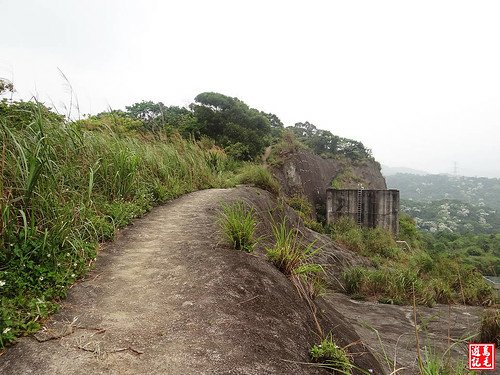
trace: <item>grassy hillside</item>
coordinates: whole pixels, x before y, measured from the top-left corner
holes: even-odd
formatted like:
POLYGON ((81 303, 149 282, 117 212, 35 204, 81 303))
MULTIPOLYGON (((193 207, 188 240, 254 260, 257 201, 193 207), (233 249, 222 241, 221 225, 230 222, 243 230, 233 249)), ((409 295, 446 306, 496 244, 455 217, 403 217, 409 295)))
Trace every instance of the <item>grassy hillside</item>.
POLYGON ((65 295, 66 289, 90 267, 95 259, 98 242, 113 238, 116 229, 129 223, 133 217, 140 216, 153 206, 194 190, 223 186, 231 163, 222 150, 187 141, 174 134, 170 136, 158 132, 153 136, 132 131, 114 132, 108 125, 92 131, 85 130, 81 124, 69 123, 40 104, 30 103, 15 103, 8 105, 3 104, 0 120, 0 169, 1 173, 0 198, 0 348, 17 336, 38 329, 41 319, 57 308, 56 302, 65 295))
POLYGON ((432 244, 425 241, 410 217, 404 215, 400 221, 400 235, 397 239, 406 243, 396 242, 389 232, 380 228, 361 228, 347 218, 335 222, 329 229, 333 240, 371 260, 372 267, 360 266, 352 268, 343 273, 346 292, 357 298, 364 299, 375 299, 382 303, 399 304, 412 304, 415 297, 415 303, 431 306, 435 303, 484 304, 494 303, 496 299, 491 289, 472 265, 464 263, 462 255, 441 251, 433 251, 432 244))

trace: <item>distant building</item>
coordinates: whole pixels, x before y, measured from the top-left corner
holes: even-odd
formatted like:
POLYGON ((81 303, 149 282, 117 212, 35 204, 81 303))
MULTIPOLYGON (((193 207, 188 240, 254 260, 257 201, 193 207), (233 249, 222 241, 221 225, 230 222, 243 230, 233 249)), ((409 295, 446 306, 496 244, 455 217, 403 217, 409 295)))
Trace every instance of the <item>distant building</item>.
POLYGON ((329 188, 327 191, 327 222, 331 223, 342 217, 349 217, 361 226, 370 228, 381 227, 388 230, 396 236, 399 232, 399 209, 400 203, 398 190, 380 190, 348 189, 337 189, 329 188))

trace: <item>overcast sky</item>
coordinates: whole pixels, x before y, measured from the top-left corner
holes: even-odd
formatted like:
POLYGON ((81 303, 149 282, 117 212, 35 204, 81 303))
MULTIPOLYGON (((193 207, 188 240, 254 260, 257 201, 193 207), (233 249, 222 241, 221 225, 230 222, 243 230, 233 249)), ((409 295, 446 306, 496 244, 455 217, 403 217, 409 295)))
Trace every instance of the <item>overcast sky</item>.
POLYGON ((12 80, 17 88, 16 98, 28 98, 33 95, 60 108, 70 103, 70 92, 58 68, 67 76, 78 98, 81 114, 96 113, 110 108, 119 109, 142 100, 161 101, 168 105, 188 105, 199 92, 213 91, 237 97, 252 107, 278 115, 286 125, 307 121, 338 135, 362 141, 382 164, 420 169, 435 173, 452 171, 455 160, 461 175, 500 177, 500 1, 338 1, 182 0, 174 1, 130 0, 29 0, 0 0, 0 76, 12 80))

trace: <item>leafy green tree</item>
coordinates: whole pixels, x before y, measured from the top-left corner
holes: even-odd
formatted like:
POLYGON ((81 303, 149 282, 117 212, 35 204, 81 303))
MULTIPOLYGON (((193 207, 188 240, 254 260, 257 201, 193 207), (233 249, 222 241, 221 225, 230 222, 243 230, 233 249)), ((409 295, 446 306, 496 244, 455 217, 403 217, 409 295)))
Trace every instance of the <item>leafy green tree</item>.
POLYGON ((142 128, 143 124, 140 120, 133 118, 123 111, 119 110, 113 110, 108 112, 103 112, 93 116, 89 116, 88 118, 76 121, 76 124, 88 130, 100 130, 109 129, 119 133, 123 133, 137 131, 142 128))
POLYGON ((179 132, 182 136, 186 138, 193 137, 197 139, 201 138, 200 125, 197 119, 192 111, 184 107, 172 106, 168 106, 164 112, 163 116, 166 128, 174 129, 179 132))
POLYGON ((204 92, 195 97, 195 102, 190 107, 198 121, 200 126, 200 133, 214 139, 217 145, 223 147, 230 155, 242 160, 250 160, 261 154, 266 146, 270 144, 271 130, 271 126, 269 118, 257 110, 249 107, 242 101, 236 98, 229 97, 222 94, 211 92, 204 92))
POLYGON ((133 118, 140 120, 144 123, 146 129, 153 131, 158 130, 163 127, 163 125, 165 122, 165 118, 166 106, 161 102, 155 103, 151 101, 142 101, 142 102, 134 104, 130 106, 126 106, 126 113, 133 118))
POLYGON ((295 126, 289 127, 294 133, 294 134, 300 138, 310 138, 314 136, 318 131, 317 127, 307 121, 303 123, 299 122, 294 125, 295 126))
POLYGON ((38 118, 44 119, 53 123, 64 123, 64 116, 57 114, 51 110, 51 108, 34 101, 17 101, 11 102, 4 99, 0 101, 0 121, 5 121, 8 126, 19 128, 24 128, 28 126, 38 118))
POLYGON ((271 130, 271 136, 274 140, 278 140, 282 134, 284 130, 284 125, 277 115, 270 113, 266 113, 261 111, 260 113, 268 119, 270 124, 271 130))
POLYGON ((198 139, 201 135, 197 119, 192 111, 184 107, 172 106, 167 107, 161 102, 155 103, 151 101, 143 101, 126 107, 126 114, 132 118, 139 120, 143 123, 146 130, 152 131, 165 130, 169 131, 176 130, 187 139, 192 136, 198 139))
POLYGON ((319 129, 314 125, 306 121, 303 123, 300 122, 291 127, 287 128, 295 134, 299 140, 311 149, 315 153, 328 157, 342 155, 355 160, 359 160, 367 158, 371 158, 371 151, 364 146, 361 142, 337 136, 326 130, 319 129))

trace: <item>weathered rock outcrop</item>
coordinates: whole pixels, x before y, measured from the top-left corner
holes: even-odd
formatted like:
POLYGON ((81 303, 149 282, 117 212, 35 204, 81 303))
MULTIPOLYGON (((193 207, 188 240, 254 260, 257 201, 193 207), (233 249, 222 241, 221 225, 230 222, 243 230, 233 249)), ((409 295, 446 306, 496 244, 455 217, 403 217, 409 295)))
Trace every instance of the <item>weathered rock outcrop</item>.
POLYGON ((366 189, 387 189, 385 180, 380 171, 380 164, 374 160, 353 161, 346 159, 325 159, 307 150, 299 150, 295 152, 280 156, 281 163, 272 167, 273 174, 278 180, 285 195, 289 196, 298 195, 304 195, 316 208, 324 206, 326 201, 326 189, 332 186, 332 182, 336 181, 341 184, 341 188, 352 189, 362 187, 366 189))

